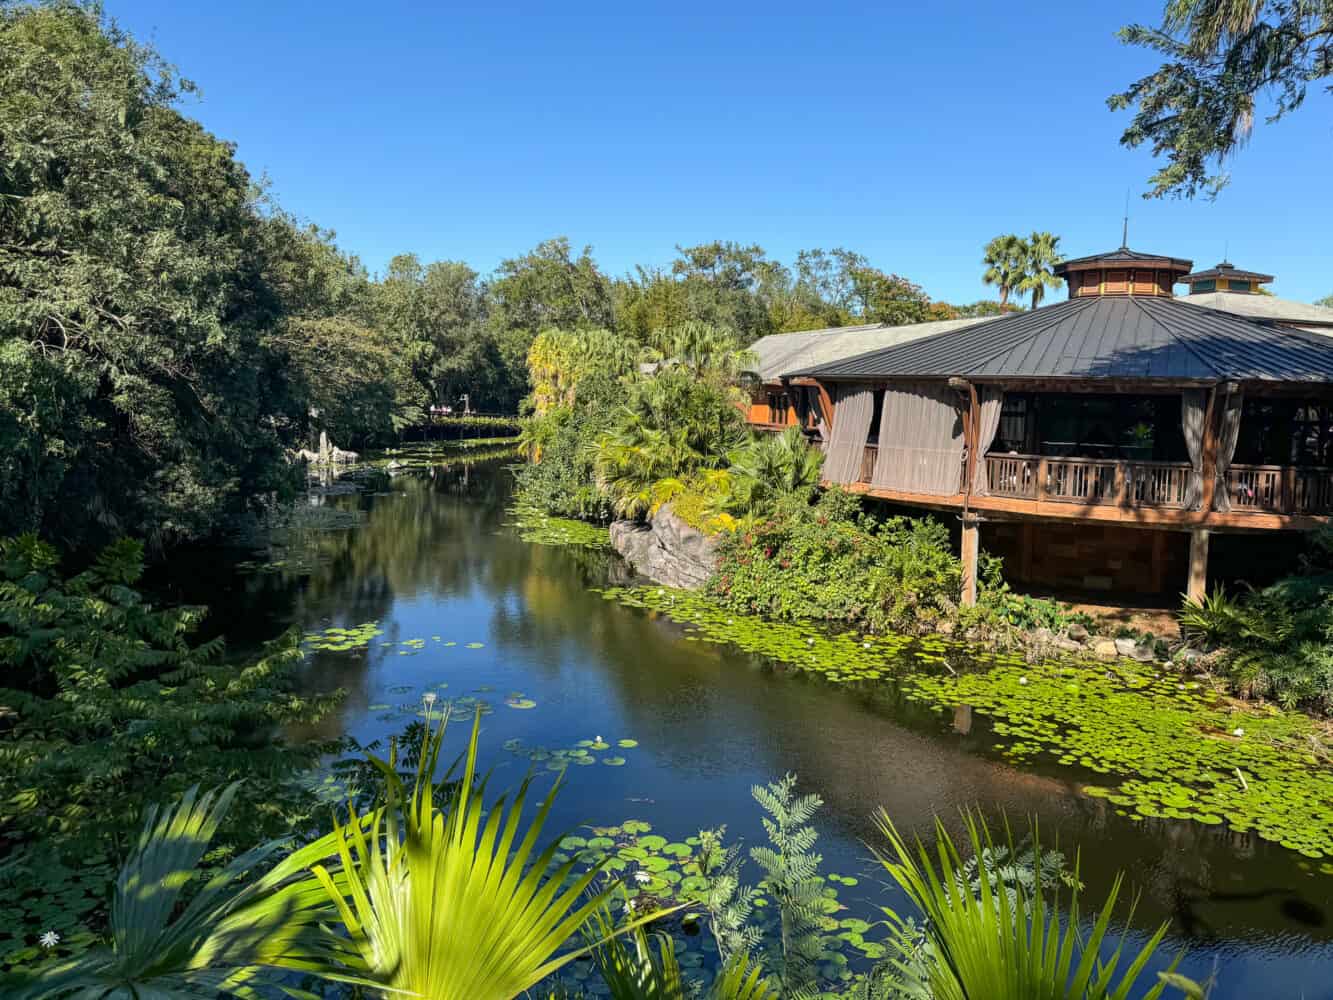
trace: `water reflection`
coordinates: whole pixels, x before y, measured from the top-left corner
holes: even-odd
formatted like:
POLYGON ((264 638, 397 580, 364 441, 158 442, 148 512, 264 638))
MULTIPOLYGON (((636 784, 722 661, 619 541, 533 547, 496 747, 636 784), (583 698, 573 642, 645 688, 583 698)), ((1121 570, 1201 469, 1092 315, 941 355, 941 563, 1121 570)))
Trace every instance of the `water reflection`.
MULTIPOLYGON (((1169 919, 1177 937, 1190 944, 1189 970, 1206 976, 1216 958, 1224 983, 1216 997, 1327 995, 1329 880, 1293 853, 1224 828, 1162 820, 1133 823, 1115 815, 1106 801, 1079 794, 1079 776, 1053 765, 1016 769, 994 756, 988 722, 965 705, 943 715, 906 701, 890 683, 863 690, 834 687, 720 646, 693 641, 673 622, 604 601, 589 589, 621 581, 623 564, 606 554, 528 545, 503 526, 510 479, 501 466, 465 467, 373 480, 360 496, 320 496, 318 503, 365 510, 364 524, 317 538, 318 566, 306 577, 210 578, 195 574, 179 596, 212 604, 229 632, 257 641, 293 623, 309 628, 380 621, 386 644, 426 638, 420 653, 391 645, 313 657, 307 669, 311 688, 345 687, 349 699, 321 728, 325 736, 347 731, 365 742, 398 730, 408 716, 374 707, 415 700, 424 689, 486 697, 497 707, 485 723, 485 745, 494 762, 516 778, 527 765, 500 749, 506 739, 563 748, 596 735, 637 739, 625 767, 574 768, 553 820, 558 827, 642 817, 675 838, 721 823, 751 842, 762 836, 749 787, 791 770, 826 799, 821 845, 829 871, 866 871, 873 810, 884 805, 900 828, 929 836, 936 815, 957 831, 961 809, 974 807, 1021 825, 1035 817, 1044 839, 1081 853, 1081 872, 1091 899, 1101 898, 1121 870, 1141 897, 1134 924, 1141 929, 1169 919), (516 691, 538 703, 533 711, 508 710, 503 700, 516 691)), ((852 891, 842 900, 863 915, 875 912, 852 891)))

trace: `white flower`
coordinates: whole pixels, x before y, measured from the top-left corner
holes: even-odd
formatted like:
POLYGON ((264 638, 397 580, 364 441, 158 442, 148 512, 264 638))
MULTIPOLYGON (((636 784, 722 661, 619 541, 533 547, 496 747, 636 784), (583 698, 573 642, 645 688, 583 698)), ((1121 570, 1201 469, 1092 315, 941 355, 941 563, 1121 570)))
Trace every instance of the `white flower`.
POLYGON ((1234 729, 1232 735, 1239 737, 1244 737, 1244 729, 1239 727, 1234 729))
POLYGON ((626 900, 625 905, 625 909, 632 912, 635 908, 636 904, 634 899, 630 899, 626 900))
POLYGON ((1018 684, 1023 686, 1027 685, 1028 681, 1026 676, 1021 676, 1018 680, 1018 684))
POLYGON ((808 638, 807 641, 807 645, 811 647, 814 643, 814 639, 812 638, 808 638))
POLYGON ((42 947, 49 949, 53 949, 61 940, 60 936, 55 930, 49 930, 40 936, 39 942, 42 947))
POLYGON ((423 694, 423 700, 427 707, 433 705, 437 699, 437 694, 434 692, 427 692, 423 694))
POLYGON ((634 873, 634 880, 641 885, 645 885, 652 881, 652 876, 648 871, 640 870, 634 873))
POLYGON ((665 593, 664 589, 660 588, 659 587, 656 591, 656 595, 660 596, 664 594, 665 593))
POLYGON ((869 649, 871 645, 869 642, 863 642, 862 645, 863 649, 869 649))

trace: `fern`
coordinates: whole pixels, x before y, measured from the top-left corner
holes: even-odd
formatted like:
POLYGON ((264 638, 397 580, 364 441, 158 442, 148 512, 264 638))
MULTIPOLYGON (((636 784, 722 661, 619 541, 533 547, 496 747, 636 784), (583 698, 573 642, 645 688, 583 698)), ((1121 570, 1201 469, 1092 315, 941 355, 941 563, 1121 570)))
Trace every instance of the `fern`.
POLYGON ((824 879, 818 874, 823 857, 812 850, 819 835, 809 824, 823 803, 817 794, 795 795, 796 775, 788 774, 778 782, 752 788, 752 795, 767 814, 762 821, 771 846, 752 848, 751 857, 765 872, 761 887, 775 901, 780 921, 780 939, 777 947, 769 948, 768 965, 779 982, 785 997, 800 996, 817 985, 816 966, 825 949, 821 920, 824 915, 824 879))
POLYGON ((705 884, 702 894, 703 904, 709 915, 709 925, 721 960, 724 964, 739 956, 747 955, 757 947, 761 938, 759 930, 750 924, 757 892, 754 887, 741 885, 740 876, 741 859, 739 845, 726 846, 724 842, 725 830, 724 826, 713 830, 700 830, 699 873, 705 884))

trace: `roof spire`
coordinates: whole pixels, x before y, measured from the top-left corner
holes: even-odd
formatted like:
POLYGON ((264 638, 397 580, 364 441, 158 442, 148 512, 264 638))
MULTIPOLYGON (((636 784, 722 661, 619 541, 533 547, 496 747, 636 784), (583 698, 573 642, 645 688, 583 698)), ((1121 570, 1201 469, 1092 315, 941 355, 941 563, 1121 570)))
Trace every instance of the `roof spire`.
POLYGON ((1129 188, 1127 187, 1125 199, 1125 211, 1123 219, 1122 236, 1122 241, 1120 249, 1124 250, 1128 249, 1127 236, 1129 214, 1128 210, 1129 206, 1129 188))

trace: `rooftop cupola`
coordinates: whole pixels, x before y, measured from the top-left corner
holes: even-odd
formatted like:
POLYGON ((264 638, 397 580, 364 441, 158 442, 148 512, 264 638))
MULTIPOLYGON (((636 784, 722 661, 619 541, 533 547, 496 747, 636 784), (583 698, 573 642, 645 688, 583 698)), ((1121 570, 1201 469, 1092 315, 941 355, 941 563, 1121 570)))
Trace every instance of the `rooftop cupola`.
POLYGON ((1189 295, 1217 292, 1227 292, 1245 294, 1260 293, 1262 285, 1270 283, 1274 280, 1274 276, 1240 269, 1228 261, 1222 261, 1210 269, 1183 275, 1179 280, 1189 285, 1189 295))
POLYGON ((1190 271, 1194 262, 1190 260, 1136 251, 1123 246, 1115 251, 1065 261, 1055 267, 1054 273, 1066 278, 1070 298, 1093 296, 1172 296, 1174 284, 1190 271))

